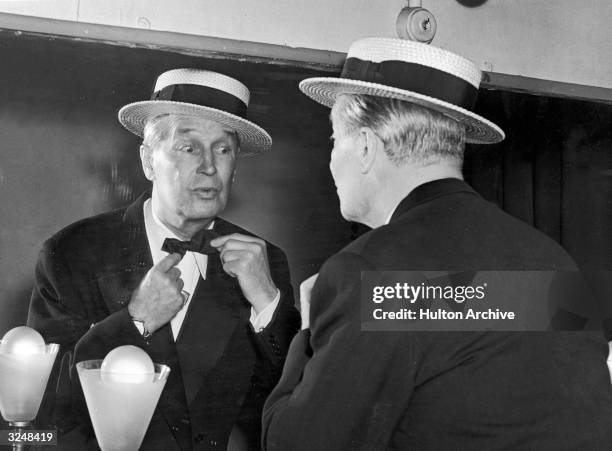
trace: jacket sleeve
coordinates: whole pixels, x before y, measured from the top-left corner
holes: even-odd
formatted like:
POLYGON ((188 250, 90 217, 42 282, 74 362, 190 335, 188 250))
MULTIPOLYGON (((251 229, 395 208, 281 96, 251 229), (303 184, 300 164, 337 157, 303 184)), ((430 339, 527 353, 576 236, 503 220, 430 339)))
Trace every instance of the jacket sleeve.
POLYGON ((65 256, 57 239, 51 238, 44 243, 35 268, 34 286, 29 307, 27 325, 41 333, 47 343, 56 343, 61 346, 49 379, 36 422, 43 427, 53 426, 58 428, 60 434, 73 428, 77 422, 77 417, 73 413, 72 385, 69 372, 75 344, 82 335, 86 333, 93 321, 80 300, 88 294, 84 286, 74 282, 78 278, 74 264, 79 262, 70 262, 65 256))
POLYGON ((50 377, 36 423, 44 427, 51 426, 58 428, 60 433, 59 444, 72 443, 66 449, 87 448, 83 440, 91 440, 91 431, 82 432, 88 428, 88 416, 74 367, 75 362, 94 356, 75 356, 75 346, 84 336, 93 330, 92 334, 99 337, 101 332, 108 337, 117 336, 117 325, 122 325, 124 333, 136 334, 134 340, 140 337, 136 328, 125 321, 126 309, 122 309, 110 315, 102 302, 95 282, 88 273, 88 265, 75 250, 66 252, 66 243, 53 237, 45 242, 39 256, 35 269, 34 287, 30 301, 27 324, 41 333, 47 343, 59 343, 60 350, 50 377), (93 325, 102 318, 101 324, 93 325))
POLYGON ((301 331, 292 342, 280 382, 268 398, 264 407, 262 445, 265 450, 360 449, 386 449, 391 432, 413 392, 416 366, 421 354, 416 343, 407 338, 408 334, 388 332, 361 332, 361 315, 360 286, 361 271, 374 269, 361 256, 341 252, 326 262, 313 289, 311 304, 310 330, 301 331))
POLYGON ((269 263, 272 278, 281 293, 279 303, 269 324, 261 331, 257 333, 251 329, 256 345, 262 357, 267 363, 274 379, 273 387, 280 376, 290 343, 299 328, 300 322, 300 316, 295 307, 295 303, 288 264, 285 254, 279 249, 272 246, 269 250, 269 263))
POLYGON ((74 265, 80 262, 69 262, 62 252, 61 247, 53 238, 45 242, 41 251, 35 268, 34 287, 30 302, 27 324, 40 332, 48 343, 58 343, 64 352, 72 350, 77 341, 89 328, 92 322, 81 300, 83 294, 88 295, 86 286, 77 282, 79 277, 75 275, 74 265))
POLYGON ((256 333, 249 322, 249 333, 254 344, 257 356, 249 390, 243 401, 240 413, 235 424, 233 435, 237 433, 246 449, 259 449, 261 437, 261 416, 265 400, 279 380, 291 340, 299 328, 300 322, 300 316, 294 305, 294 299, 287 259, 280 249, 272 247, 269 250, 269 260, 271 275, 281 294, 279 303, 269 324, 260 332, 256 333))

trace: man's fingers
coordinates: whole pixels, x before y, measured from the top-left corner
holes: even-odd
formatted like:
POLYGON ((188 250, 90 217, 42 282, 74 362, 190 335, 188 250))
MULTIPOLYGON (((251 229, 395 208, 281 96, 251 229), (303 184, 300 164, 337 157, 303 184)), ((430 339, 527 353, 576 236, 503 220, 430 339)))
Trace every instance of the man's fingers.
POLYGON ((154 266, 164 273, 167 272, 181 261, 182 257, 181 254, 176 253, 172 253, 165 257, 161 260, 154 266))
POLYGON ((309 328, 310 310, 310 305, 311 295, 312 289, 318 277, 318 273, 305 280, 300 284, 300 311, 302 319, 302 330, 309 328))
POLYGON ((307 302, 308 304, 310 301, 311 293, 314 285, 318 277, 318 273, 305 280, 300 284, 300 299, 301 303, 307 302))
POLYGON ((259 243, 252 242, 248 242, 234 239, 228 239, 223 245, 218 247, 221 252, 225 250, 255 250, 261 246, 259 243))
POLYGON ((234 260, 236 261, 226 262, 228 263, 223 263, 223 269, 226 273, 232 277, 236 277, 237 272, 241 271, 240 270, 240 261, 238 260, 234 260))
POLYGON ((317 279, 319 274, 317 273, 303 281, 300 285, 300 289, 309 290, 311 290, 315 283, 317 279))
POLYGON ((214 239, 210 241, 211 246, 218 248, 225 246, 227 242, 231 240, 236 242, 249 243, 254 243, 262 245, 265 245, 265 243, 262 239, 255 237, 247 235, 235 233, 236 234, 225 235, 214 239))
POLYGON ((181 289, 181 294, 183 298, 183 307, 189 298, 190 294, 190 293, 186 291, 181 289))
POLYGON ((230 262, 243 259, 248 256, 247 255, 248 251, 238 250, 223 250, 220 255, 222 263, 230 262))
POLYGON ((176 267, 172 267, 165 273, 173 280, 178 280, 181 275, 181 271, 176 267))
POLYGON ((222 262, 233 261, 239 259, 243 259, 246 261, 251 261, 259 257, 266 258, 267 256, 265 250, 260 243, 238 241, 231 239, 226 241, 224 245, 219 249, 222 262))

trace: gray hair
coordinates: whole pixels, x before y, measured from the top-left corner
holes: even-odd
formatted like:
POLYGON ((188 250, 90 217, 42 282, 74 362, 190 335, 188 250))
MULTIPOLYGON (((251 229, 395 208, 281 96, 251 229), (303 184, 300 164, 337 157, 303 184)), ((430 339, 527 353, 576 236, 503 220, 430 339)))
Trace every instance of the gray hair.
MULTIPOLYGON (((154 149, 160 143, 170 138, 175 131, 179 122, 185 115, 173 114, 163 114, 155 117, 146 123, 143 132, 143 145, 154 149)), ((237 132, 233 130, 227 130, 235 135, 238 153, 240 148, 240 138, 237 132)))
POLYGON ((400 100, 367 95, 349 94, 339 95, 332 111, 334 119, 339 119, 347 131, 355 131, 363 127, 370 128, 384 142, 386 156, 396 165, 400 166, 408 162, 420 164, 430 164, 445 160, 462 165, 466 134, 464 125, 440 113, 418 105, 400 100))
POLYGON ((157 116, 147 122, 143 130, 143 145, 152 148, 156 147, 160 143, 168 139, 175 128, 179 120, 179 116, 167 114, 163 114, 158 116, 157 116))

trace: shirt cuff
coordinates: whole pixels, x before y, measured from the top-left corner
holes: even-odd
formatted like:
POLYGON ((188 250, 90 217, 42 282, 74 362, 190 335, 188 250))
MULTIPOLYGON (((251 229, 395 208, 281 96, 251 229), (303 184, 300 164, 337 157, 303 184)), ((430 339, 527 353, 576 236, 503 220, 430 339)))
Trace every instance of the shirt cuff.
POLYGON ((256 333, 257 332, 261 332, 270 322, 279 303, 281 293, 277 288, 277 293, 275 297, 272 302, 265 307, 258 315, 256 313, 253 307, 251 307, 250 321, 256 333))

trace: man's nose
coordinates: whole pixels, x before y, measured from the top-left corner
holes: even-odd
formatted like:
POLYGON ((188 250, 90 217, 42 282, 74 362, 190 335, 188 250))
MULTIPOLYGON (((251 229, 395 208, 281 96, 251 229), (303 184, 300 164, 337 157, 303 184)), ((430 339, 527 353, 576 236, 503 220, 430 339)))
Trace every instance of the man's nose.
POLYGON ((197 169, 197 173, 203 173, 207 175, 214 175, 217 171, 216 172, 215 158, 214 154, 210 149, 206 149, 201 152, 200 163, 197 169))

